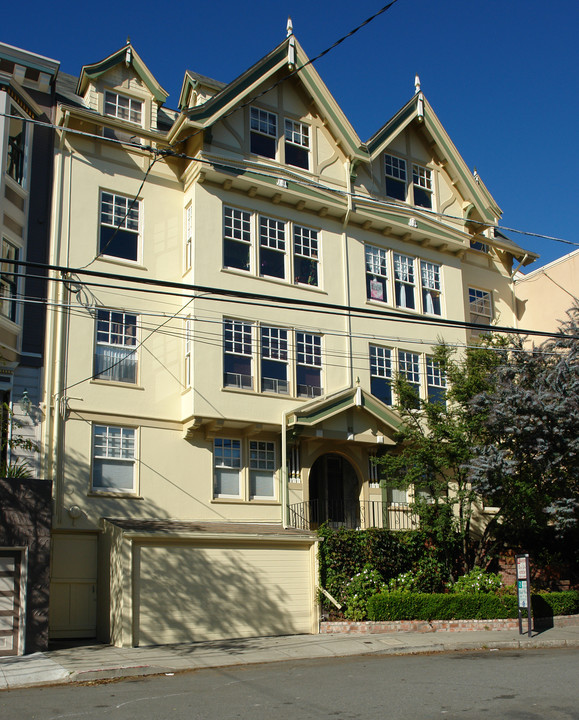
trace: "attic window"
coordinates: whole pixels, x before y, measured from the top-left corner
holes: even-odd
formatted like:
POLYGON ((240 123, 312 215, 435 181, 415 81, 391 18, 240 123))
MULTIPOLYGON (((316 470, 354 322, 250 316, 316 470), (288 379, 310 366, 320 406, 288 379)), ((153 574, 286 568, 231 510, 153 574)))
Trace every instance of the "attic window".
POLYGON ((422 166, 414 164, 413 167, 413 181, 414 203, 415 206, 431 209, 432 207, 432 175, 431 170, 422 166))
POLYGON ((285 162, 290 165, 309 170, 309 126, 302 123, 293 121, 285 118, 285 162))
POLYGON ((386 194, 388 197, 406 202, 406 183, 407 179, 406 168, 406 161, 391 155, 385 155, 386 194))
POLYGON ((142 123, 142 112, 143 102, 123 95, 107 91, 105 94, 105 105, 104 110, 106 115, 141 125, 142 123))
POLYGON ((252 107, 250 110, 250 149, 251 153, 275 159, 276 155, 277 133, 277 116, 273 113, 258 108, 252 107))

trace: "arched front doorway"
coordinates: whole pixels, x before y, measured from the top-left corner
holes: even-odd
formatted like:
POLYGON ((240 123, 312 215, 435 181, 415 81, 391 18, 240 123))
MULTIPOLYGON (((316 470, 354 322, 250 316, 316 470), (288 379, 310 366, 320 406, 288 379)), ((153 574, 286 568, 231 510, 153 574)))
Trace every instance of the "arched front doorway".
POLYGON ((325 454, 318 458, 312 466, 309 477, 309 491, 311 518, 310 523, 312 530, 325 522, 334 527, 359 528, 360 522, 359 483, 355 470, 343 456, 337 454, 325 454))

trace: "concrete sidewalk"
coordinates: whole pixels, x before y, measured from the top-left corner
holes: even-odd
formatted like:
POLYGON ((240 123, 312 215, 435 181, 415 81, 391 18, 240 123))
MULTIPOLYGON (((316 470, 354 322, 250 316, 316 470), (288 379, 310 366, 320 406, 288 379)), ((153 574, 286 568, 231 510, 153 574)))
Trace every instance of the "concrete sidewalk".
POLYGON ((30 686, 101 680, 180 672, 189 670, 281 661, 375 654, 403 654, 441 652, 464 650, 495 650, 552 647, 579 647, 579 624, 565 627, 555 627, 533 633, 531 638, 512 630, 415 633, 404 632, 376 634, 323 634, 225 640, 161 646, 132 648, 118 648, 105 645, 78 645, 20 657, 0 658, 0 690, 30 686))

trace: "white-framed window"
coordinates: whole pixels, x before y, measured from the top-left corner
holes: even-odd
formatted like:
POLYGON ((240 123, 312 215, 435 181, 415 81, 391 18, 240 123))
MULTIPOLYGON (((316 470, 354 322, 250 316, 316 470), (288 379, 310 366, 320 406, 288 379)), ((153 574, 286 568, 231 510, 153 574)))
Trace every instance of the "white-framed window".
POLYGON ((432 171, 428 168, 417 164, 413 164, 413 190, 414 206, 423 207, 428 209, 432 209, 432 171))
POLYGON ((257 266, 259 277, 272 278, 283 281, 293 281, 296 285, 319 286, 320 278, 319 262, 321 239, 319 230, 285 220, 231 207, 224 206, 223 225, 223 268, 249 271, 257 266), (256 249, 252 240, 258 238, 256 249), (293 240, 293 251, 289 245, 293 240))
POLYGON ((391 349, 381 346, 369 345, 371 387, 371 393, 380 400, 387 405, 392 405, 392 353, 391 349))
POLYGON ((296 332, 296 371, 297 395, 301 397, 316 397, 322 394, 321 370, 322 368, 322 340, 321 335, 303 332, 296 332))
POLYGON ((0 314, 14 322, 17 322, 18 310, 17 300, 18 296, 18 267, 11 262, 3 262, 7 260, 16 261, 19 259, 20 249, 14 244, 3 238, 1 245, 0 272, 0 314))
POLYGON ((365 250, 366 282, 367 298, 373 300, 384 302, 388 302, 388 251, 378 247, 370 245, 366 245, 365 250))
POLYGON ((249 463, 250 499, 260 499, 271 500, 275 499, 275 474, 276 464, 275 443, 270 441, 261 441, 249 440, 249 463))
POLYGON ((252 238, 251 225, 252 215, 250 212, 230 207, 224 207, 224 234, 223 261, 224 267, 239 269, 249 271, 251 266, 251 244, 252 238))
POLYGON ((300 121, 287 118, 283 118, 283 123, 279 123, 277 114, 264 109, 253 106, 249 108, 250 138, 250 153, 272 159, 276 159, 288 165, 308 170, 310 169, 310 157, 311 139, 310 126, 300 121), (283 157, 277 157, 283 150, 283 157), (283 131, 283 144, 280 136, 283 131))
POLYGON ((124 95, 109 91, 105 91, 104 106, 104 114, 116 118, 134 123, 138 125, 142 125, 143 111, 143 101, 132 98, 124 95))
POLYGON ((441 315, 441 278, 440 265, 422 260, 420 261, 422 294, 422 306, 423 312, 436 315, 441 315))
POLYGON ((493 318, 492 300, 490 291, 473 288, 469 288, 469 302, 470 322, 478 324, 490 325, 493 318))
POLYGON ((286 164, 309 170, 310 130, 309 125, 286 118, 284 122, 285 132, 285 141, 284 145, 285 159, 286 164))
POLYGON ((184 266, 185 270, 191 270, 193 258, 193 217, 192 204, 190 204, 185 208, 184 223, 184 233, 185 237, 184 252, 184 266))
POLYGON ((92 484, 92 492, 122 493, 134 494, 136 490, 136 430, 132 428, 94 424, 93 429, 92 484))
POLYGON ((278 132, 277 127, 277 115, 271 112, 255 107, 250 107, 250 149, 251 153, 274 159, 276 158, 278 132))
POLYGON ((261 392, 270 392, 282 394, 289 394, 288 363, 288 330, 283 328, 263 326, 260 328, 261 342, 261 392))
POLYGON ((293 235, 294 245, 294 254, 293 258, 294 270, 294 283, 299 284, 308 285, 318 287, 318 270, 319 252, 318 231, 311 228, 299 225, 294 225, 293 235))
POLYGON ((137 358, 136 354, 137 334, 137 315, 120 311, 97 309, 94 377, 105 380, 128 383, 137 383, 137 358))
POLYGON ((400 376, 404 377, 414 391, 416 398, 411 407, 419 408, 420 388, 421 383, 420 374, 420 354, 399 350, 398 353, 398 369, 400 376))
POLYGON ((27 141, 28 130, 26 121, 14 105, 10 105, 8 123, 8 136, 6 166, 6 173, 19 185, 24 186, 26 181, 27 141))
POLYGON ((192 387, 193 358, 193 319, 190 317, 186 317, 184 325, 185 344, 184 353, 184 371, 185 387, 192 387))
POLYGON ((414 258, 402 254, 394 253, 394 277, 396 306, 401 308, 416 309, 415 286, 414 258))
POLYGON ((252 323, 240 320, 224 319, 224 328, 223 344, 224 352, 224 387, 234 387, 246 389, 253 389, 252 358, 252 323))
POLYGON ((221 498, 241 498, 241 479, 242 457, 241 441, 239 439, 219 438, 215 438, 213 447, 214 469, 214 497, 221 498))
POLYGON ((446 404, 446 377, 439 364, 432 357, 426 356, 426 373, 427 395, 429 401, 438 403, 444 405, 446 404))
POLYGON ((391 198, 403 201, 407 200, 407 173, 405 160, 392 155, 385 154, 385 161, 386 195, 391 198))
POLYGON ((137 199, 101 190, 100 201, 100 222, 99 255, 113 257, 136 262, 139 258, 141 202, 137 199))
POLYGON ((259 218, 259 261, 260 275, 263 276, 284 279, 286 275, 285 269, 286 261, 286 223, 280 220, 260 215, 259 218))

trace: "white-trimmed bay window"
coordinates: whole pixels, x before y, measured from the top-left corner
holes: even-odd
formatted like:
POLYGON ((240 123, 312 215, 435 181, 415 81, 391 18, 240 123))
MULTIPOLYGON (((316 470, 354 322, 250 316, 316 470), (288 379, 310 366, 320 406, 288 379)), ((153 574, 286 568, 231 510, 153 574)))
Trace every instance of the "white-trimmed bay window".
POLYGON ((137 383, 137 359, 136 355, 137 315, 125 312, 99 309, 97 314, 94 376, 101 380, 105 380, 128 383, 137 383))
POLYGON ((319 250, 318 231, 304 226, 294 225, 293 237, 294 245, 294 254, 293 258, 294 268, 294 282, 297 284, 302 284, 318 287, 318 272, 319 250))
POLYGON ((446 404, 446 377, 439 364, 432 357, 426 356, 426 371, 427 393, 427 397, 430 402, 435 402, 444 405, 446 404))
POLYGON ((285 281, 292 281, 296 284, 319 287, 319 275, 320 239, 318 230, 293 223, 283 219, 275 218, 235 208, 224 206, 223 227, 223 268, 249 271, 257 266, 259 276, 285 281), (253 243, 254 237, 258 237, 256 249, 253 243), (289 246, 293 240, 293 249, 289 246))
POLYGON ((423 312, 436 315, 441 315, 441 288, 440 265, 422 260, 420 262, 421 275, 423 312))
POLYGON ((322 364, 322 353, 321 336, 316 334, 301 332, 296 332, 296 368, 297 396, 316 397, 322 394, 321 372, 322 364))
POLYGON ((92 488, 92 492, 123 493, 136 493, 136 430, 132 428, 102 425, 93 425, 92 488))
POLYGON ((391 198, 403 201, 407 200, 407 181, 406 160, 387 154, 385 154, 385 161, 386 195, 391 198))
POLYGON ((104 114, 113 117, 140 125, 142 125, 143 111, 143 101, 132 98, 124 95, 109 91, 105 91, 104 108, 104 114))
POLYGON ((234 387, 246 389, 253 389, 252 358, 252 324, 246 321, 227 319, 224 322, 224 334, 223 338, 224 354, 224 387, 234 387))
POLYGON ((263 216, 259 216, 259 260, 260 276, 275 277, 275 278, 284 279, 286 275, 285 269, 286 259, 286 223, 280 220, 263 216))
POLYGON ((99 255, 119 258, 124 260, 137 261, 139 257, 140 215, 141 204, 139 200, 102 190, 100 198, 100 222, 99 255))
POLYGON ((249 212, 229 207, 224 207, 224 232, 223 261, 224 267, 234 268, 249 271, 251 258, 251 242, 252 238, 251 227, 252 214, 249 212))
POLYGON ((241 498, 241 470, 242 464, 241 441, 237 439, 219 438, 215 438, 213 451, 214 465, 214 497, 221 498, 241 498))
POLYGON ((420 354, 399 350, 398 353, 398 370, 401 377, 405 378, 406 382, 410 385, 415 394, 415 402, 412 402, 411 407, 419 408, 420 388, 421 383, 420 376, 420 354))
POLYGON ((365 252, 366 278, 366 284, 367 298, 373 300, 384 302, 388 302, 388 290, 387 286, 388 278, 388 251, 384 249, 374 246, 366 245, 365 252))
POLYGON ((392 351, 388 348, 379 346, 369 345, 370 363, 371 393, 380 400, 387 405, 392 405, 392 351))
POLYGON ((3 262, 6 261, 17 261, 19 258, 20 250, 14 244, 3 238, 1 245, 0 274, 0 314, 16 323, 17 316, 18 278, 17 276, 18 270, 17 266, 12 262, 3 262))
POLYGON ((303 123, 292 120, 286 118, 284 122, 285 135, 284 150, 286 164, 309 170, 310 131, 309 126, 303 123))
POLYGON ((492 303, 491 292, 475 288, 469 288, 469 300, 470 322, 478 324, 490 325, 492 321, 492 303))
POLYGON ((428 168, 417 164, 413 164, 413 190, 414 206, 423 207, 428 209, 432 209, 432 171, 428 168))
POLYGON ((394 253, 394 277, 396 306, 401 308, 416 309, 415 286, 414 258, 402 254, 394 253))
POLYGON ((271 500, 275 499, 275 485, 274 481, 276 464, 275 443, 268 441, 259 441, 249 440, 249 449, 250 499, 254 499, 271 500))
POLYGON ((277 115, 271 112, 255 107, 250 107, 250 149, 251 153, 274 159, 276 158, 278 129, 277 128, 277 115))
POLYGON ((285 394, 289 393, 288 368, 288 329, 264 326, 260 328, 261 338, 261 391, 285 394))

